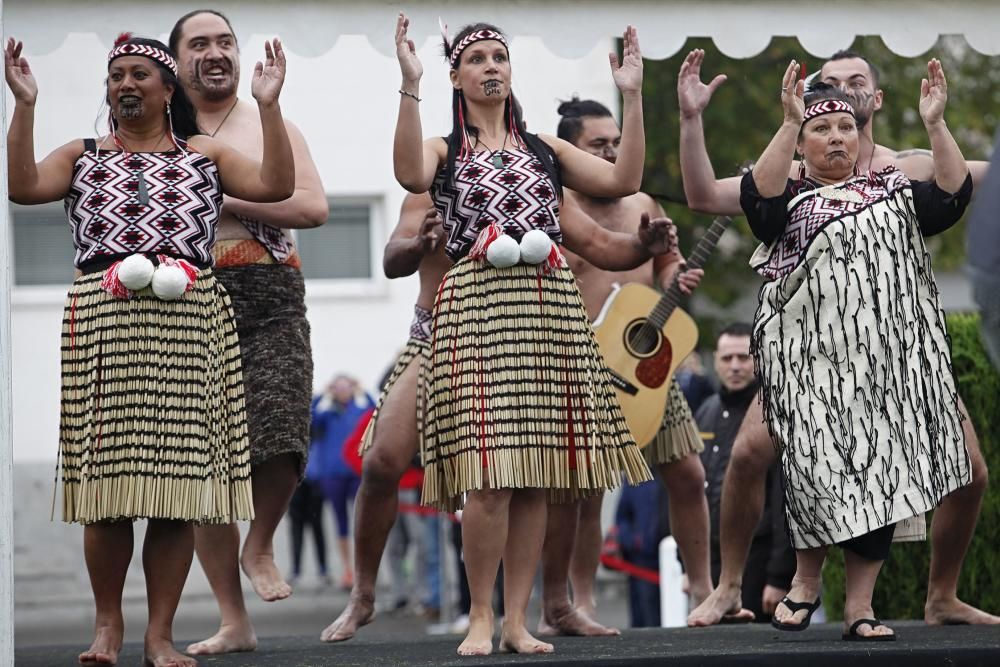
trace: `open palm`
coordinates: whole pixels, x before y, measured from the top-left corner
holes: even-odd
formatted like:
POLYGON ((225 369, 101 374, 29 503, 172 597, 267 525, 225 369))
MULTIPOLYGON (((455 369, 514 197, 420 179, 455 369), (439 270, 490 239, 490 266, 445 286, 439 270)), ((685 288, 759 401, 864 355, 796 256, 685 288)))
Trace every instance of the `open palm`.
POLYGON ((264 104, 277 102, 285 78, 286 70, 286 59, 280 40, 276 38, 271 42, 265 41, 265 61, 256 63, 251 85, 252 95, 258 102, 264 104))
POLYGON ((932 59, 928 64, 928 77, 921 82, 921 94, 919 104, 919 112, 925 123, 936 122, 942 120, 947 101, 947 84, 942 65, 938 59, 932 59))
POLYGON ((398 14, 395 36, 396 53, 403 79, 410 82, 419 81, 422 76, 423 70, 422 64, 417 56, 414 42, 408 38, 409 20, 403 13, 398 14))
POLYGON ((616 54, 612 53, 609 56, 613 78, 617 87, 622 93, 635 92, 641 92, 643 77, 643 63, 636 30, 633 26, 628 26, 623 34, 623 55, 620 64, 616 54))
POLYGON ((23 46, 22 42, 9 38, 5 50, 5 77, 8 85, 16 101, 31 104, 35 103, 38 91, 37 84, 26 59, 21 56, 23 46))

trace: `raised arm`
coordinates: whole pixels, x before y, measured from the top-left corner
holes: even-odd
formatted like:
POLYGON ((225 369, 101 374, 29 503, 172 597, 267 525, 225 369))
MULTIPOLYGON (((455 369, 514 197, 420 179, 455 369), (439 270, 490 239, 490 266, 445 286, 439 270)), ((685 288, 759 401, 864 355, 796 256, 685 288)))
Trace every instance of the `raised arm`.
POLYGON ((784 112, 783 123, 753 168, 753 177, 760 195, 766 198, 776 197, 784 192, 795 151, 798 135, 803 121, 804 109, 804 81, 798 80, 799 64, 793 59, 787 67, 782 81, 781 100, 784 112))
POLYGON ((703 120, 703 112, 715 91, 728 78, 723 74, 718 75, 707 85, 700 80, 700 71, 704 56, 704 50, 696 49, 689 53, 682 64, 678 78, 677 91, 680 110, 680 161, 684 190, 688 205, 692 210, 715 215, 742 215, 740 204, 740 178, 734 177, 720 180, 716 178, 705 143, 703 120))
POLYGON ((947 102, 947 83, 940 61, 933 58, 927 65, 928 73, 927 78, 922 80, 919 107, 921 117, 927 130, 933 154, 935 179, 939 188, 948 193, 957 193, 969 172, 969 169, 959 148, 948 128, 944 119, 944 112, 947 102))
POLYGON ((600 269, 615 271, 629 270, 637 267, 655 256, 670 252, 676 245, 676 231, 671 221, 665 217, 652 219, 648 213, 643 212, 637 234, 610 231, 598 224, 573 202, 568 196, 564 201, 561 223, 565 247, 600 269))
POLYGON ((263 136, 263 154, 260 162, 251 159, 225 144, 202 135, 195 137, 191 145, 213 158, 219 166, 220 177, 225 194, 252 202, 274 202, 288 199, 295 191, 295 167, 293 153, 278 100, 285 76, 286 60, 280 41, 276 37, 272 42, 265 42, 265 61, 256 63, 251 86, 252 93, 258 104, 263 136))
POLYGON ((402 76, 399 109, 393 147, 394 176, 403 188, 415 194, 426 192, 430 187, 444 156, 437 146, 440 142, 433 140, 425 142, 422 138, 422 128, 419 111, 419 86, 423 71, 422 65, 416 54, 415 43, 406 36, 410 20, 401 12, 397 18, 395 37, 396 51, 402 76))
POLYGON ((617 160, 613 165, 600 158, 585 152, 560 139, 546 135, 542 137, 553 149, 559 159, 564 185, 583 194, 595 197, 622 197, 637 193, 641 185, 645 155, 645 144, 641 93, 643 76, 642 56, 635 27, 629 26, 623 34, 623 57, 620 65, 616 53, 609 54, 613 78, 623 98, 622 119, 622 137, 617 160))
POLYGON ((7 136, 8 182, 10 201, 21 204, 37 204, 55 201, 64 197, 69 190, 74 162, 83 150, 83 142, 78 139, 55 150, 40 163, 35 162, 33 131, 34 125, 34 110, 37 97, 37 86, 27 60, 21 56, 23 44, 9 37, 5 49, 5 78, 15 100, 15 106, 7 136))
POLYGON ((424 193, 419 195, 409 194, 405 197, 401 208, 399 220, 389 239, 384 250, 383 267, 386 277, 391 279, 411 275, 417 271, 424 257, 435 251, 443 240, 442 219, 434 207, 430 194, 424 193))
POLYGON ((254 203, 227 197, 224 203, 224 209, 236 215, 257 220, 275 227, 300 229, 317 227, 325 223, 329 214, 329 206, 319 174, 303 136, 296 126, 286 119, 284 122, 292 149, 295 169, 295 189, 291 197, 279 203, 254 203))

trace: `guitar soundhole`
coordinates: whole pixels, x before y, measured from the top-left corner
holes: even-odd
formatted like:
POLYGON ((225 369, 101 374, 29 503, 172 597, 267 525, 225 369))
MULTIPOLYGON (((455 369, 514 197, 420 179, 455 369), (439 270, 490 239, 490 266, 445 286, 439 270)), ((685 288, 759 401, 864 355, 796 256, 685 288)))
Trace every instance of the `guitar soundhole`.
POLYGON ((630 323, 626 329, 625 336, 626 346, 634 356, 641 357, 646 357, 650 356, 656 352, 660 345, 660 332, 648 325, 646 320, 640 319, 630 323))

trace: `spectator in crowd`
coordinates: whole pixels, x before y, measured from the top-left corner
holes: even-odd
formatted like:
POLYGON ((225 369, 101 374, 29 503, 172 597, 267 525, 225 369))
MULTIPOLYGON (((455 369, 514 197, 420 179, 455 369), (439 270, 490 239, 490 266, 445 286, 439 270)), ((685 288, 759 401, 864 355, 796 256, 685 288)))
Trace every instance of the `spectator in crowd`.
POLYGON ((309 458, 315 457, 317 473, 324 498, 329 501, 333 509, 337 528, 337 549, 344 569, 339 583, 342 588, 350 589, 353 582, 353 571, 349 535, 348 506, 356 493, 361 479, 345 458, 345 442, 355 429, 364 414, 374 408, 374 402, 370 396, 361 392, 357 381, 347 375, 341 374, 336 376, 324 392, 312 400, 312 443, 309 458))
POLYGON ((675 376, 687 401, 692 412, 696 412, 706 399, 715 393, 712 385, 706 374, 699 351, 695 350, 682 361, 675 372, 675 376))
MULTIPOLYGON (((651 570, 659 571, 659 542, 670 533, 666 489, 659 480, 653 480, 634 486, 623 486, 615 518, 615 532, 622 559, 632 565, 651 570)), ((660 594, 658 585, 630 575, 628 579, 630 627, 659 627, 661 622, 660 609, 660 594)))
POLYGON ((328 586, 331 582, 328 572, 326 543, 323 527, 323 496, 314 461, 310 461, 307 465, 304 478, 293 495, 289 504, 288 513, 290 524, 292 555, 292 567, 291 582, 292 586, 301 578, 302 570, 301 565, 305 531, 307 527, 312 533, 319 573, 322 583, 328 586))
MULTIPOLYGON (((717 340, 714 356, 714 367, 720 383, 720 391, 704 401, 695 416, 706 446, 701 455, 706 475, 706 493, 709 501, 711 531, 710 548, 713 585, 718 585, 721 567, 720 546, 720 513, 723 482, 734 440, 747 410, 759 391, 750 350, 752 327, 746 323, 734 323, 723 329, 717 340)), ((776 605, 786 595, 795 571, 795 555, 788 541, 785 529, 782 485, 779 464, 774 462, 767 473, 767 494, 763 516, 755 531, 744 573, 742 585, 743 606, 754 612, 757 621, 768 622, 776 605)))

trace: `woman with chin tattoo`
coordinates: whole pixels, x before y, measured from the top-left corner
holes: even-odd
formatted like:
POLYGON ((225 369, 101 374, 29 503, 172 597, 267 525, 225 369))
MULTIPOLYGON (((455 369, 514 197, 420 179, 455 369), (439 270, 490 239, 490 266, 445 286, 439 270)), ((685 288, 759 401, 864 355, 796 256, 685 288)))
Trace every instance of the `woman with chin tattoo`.
POLYGON ((84 524, 84 552, 96 604, 95 640, 79 657, 81 664, 115 664, 125 631, 121 607, 123 585, 133 549, 133 520, 148 519, 143 555, 149 611, 144 647, 144 665, 196 665, 172 646, 172 621, 193 555, 193 525, 253 518, 239 348, 229 297, 213 275, 211 249, 224 193, 255 201, 280 201, 294 190, 292 154, 277 101, 286 69, 280 42, 265 43, 266 61, 257 64, 252 86, 264 128, 264 159, 259 163, 200 133, 191 103, 178 84, 174 53, 160 41, 123 34, 117 39, 107 61, 106 99, 110 108, 108 133, 102 137, 72 140, 36 163, 33 145, 34 110, 38 89, 20 43, 9 39, 5 51, 6 81, 16 101, 8 136, 9 199, 22 204, 37 204, 64 199, 76 251, 75 262, 79 275, 69 290, 63 322, 60 444, 63 520, 84 524))
POLYGON ((499 643, 502 651, 548 653, 554 647, 531 636, 525 626, 525 613, 545 533, 547 492, 572 500, 619 485, 622 473, 630 484, 650 479, 648 469, 628 430, 595 341, 576 283, 561 253, 560 243, 602 269, 627 270, 671 249, 670 221, 645 219, 638 234, 612 233, 585 217, 560 216, 562 185, 595 197, 621 197, 638 191, 645 156, 641 101, 642 61, 635 29, 625 30, 623 62, 611 54, 612 75, 624 99, 621 151, 614 165, 553 136, 528 134, 511 88, 512 69, 507 39, 497 27, 482 23, 466 26, 452 39, 443 34, 453 92, 453 126, 450 136, 423 140, 418 104, 422 66, 407 35, 409 20, 400 14, 395 37, 402 78, 394 151, 395 176, 406 189, 417 194, 429 190, 442 219, 446 253, 455 263, 441 282, 433 314, 434 330, 421 391, 422 452, 425 465, 423 502, 449 510, 464 503, 463 526, 464 559, 472 597, 469 633, 457 651, 464 655, 483 655, 493 651, 492 590, 502 555, 505 579, 505 616, 499 643))

